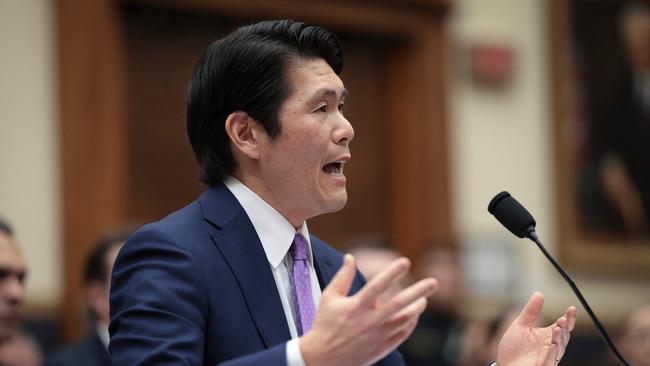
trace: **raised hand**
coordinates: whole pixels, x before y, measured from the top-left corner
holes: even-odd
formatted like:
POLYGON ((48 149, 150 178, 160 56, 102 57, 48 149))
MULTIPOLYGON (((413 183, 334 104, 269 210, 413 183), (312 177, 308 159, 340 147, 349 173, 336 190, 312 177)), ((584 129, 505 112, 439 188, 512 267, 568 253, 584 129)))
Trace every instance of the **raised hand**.
POLYGON ((426 306, 426 298, 434 293, 437 287, 437 281, 432 278, 423 279, 382 302, 378 298, 389 289, 410 267, 410 263, 405 257, 395 260, 381 272, 370 280, 359 292, 352 296, 347 295, 356 273, 354 258, 349 254, 344 257, 343 265, 323 292, 320 305, 311 329, 300 338, 300 349, 306 364, 310 366, 329 365, 343 366, 348 365, 366 365, 371 364, 384 357, 405 340, 412 332, 420 315, 426 306))
POLYGON ((516 320, 509 327, 502 338, 497 353, 497 366, 553 366, 558 364, 564 353, 570 338, 570 333, 574 328, 576 316, 576 309, 572 306, 567 309, 566 313, 549 326, 542 328, 535 328, 534 324, 542 308, 544 301, 543 293, 535 292, 531 297, 516 320))

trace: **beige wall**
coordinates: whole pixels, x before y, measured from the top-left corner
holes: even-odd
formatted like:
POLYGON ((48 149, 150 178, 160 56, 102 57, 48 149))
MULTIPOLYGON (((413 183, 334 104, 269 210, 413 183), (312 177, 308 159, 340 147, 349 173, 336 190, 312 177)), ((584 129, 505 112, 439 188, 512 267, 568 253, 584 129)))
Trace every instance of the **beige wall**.
MULTIPOLYGON (((547 1, 531 0, 458 0, 450 24, 450 36, 455 49, 460 51, 451 54, 454 72, 450 73, 450 125, 452 180, 457 231, 468 249, 500 242, 515 258, 516 287, 509 294, 513 301, 524 301, 533 290, 542 290, 546 295, 548 312, 559 312, 571 304, 579 305, 571 291, 532 242, 520 240, 509 233, 487 212, 487 204, 496 193, 506 189, 528 208, 537 220, 538 234, 550 252, 557 254, 553 167, 552 134, 550 51, 547 1), (502 44, 511 48, 516 59, 512 84, 503 90, 488 90, 477 88, 468 81, 461 61, 465 47, 477 42, 502 44)), ((575 276, 576 281, 596 312, 604 318, 615 320, 623 313, 640 301, 650 301, 650 283, 618 280, 600 280, 575 276)), ((587 321, 586 313, 578 306, 581 319, 587 321)))
POLYGON ((60 209, 60 178, 57 141, 55 59, 55 43, 53 2, 46 0, 0 0, 0 213, 12 222, 29 266, 28 289, 28 302, 33 305, 49 305, 58 303, 62 291, 60 209))

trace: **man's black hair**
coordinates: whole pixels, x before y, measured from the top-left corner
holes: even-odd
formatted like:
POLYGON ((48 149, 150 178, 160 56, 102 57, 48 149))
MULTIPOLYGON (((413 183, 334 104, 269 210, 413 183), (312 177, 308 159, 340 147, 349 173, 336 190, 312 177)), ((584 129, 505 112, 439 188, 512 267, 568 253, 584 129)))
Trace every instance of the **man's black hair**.
POLYGON ((237 165, 231 150, 230 141, 225 129, 225 121, 230 114, 237 111, 245 112, 263 126, 271 139, 278 136, 281 128, 277 116, 279 108, 291 92, 291 86, 286 76, 286 71, 291 61, 298 59, 324 59, 337 75, 341 72, 343 64, 343 54, 337 37, 326 29, 291 20, 262 22, 242 27, 210 45, 198 62, 188 89, 187 100, 187 134, 200 167, 200 180, 207 185, 215 185, 236 169, 237 165))
POLYGON ((105 284, 108 274, 108 269, 106 261, 107 254, 113 246, 121 244, 126 241, 131 234, 135 231, 136 225, 129 224, 106 233, 102 235, 92 248, 86 260, 84 274, 84 281, 87 283, 95 280, 105 284))
POLYGON ((2 217, 0 215, 0 233, 4 233, 10 237, 13 237, 13 229, 10 223, 2 217))

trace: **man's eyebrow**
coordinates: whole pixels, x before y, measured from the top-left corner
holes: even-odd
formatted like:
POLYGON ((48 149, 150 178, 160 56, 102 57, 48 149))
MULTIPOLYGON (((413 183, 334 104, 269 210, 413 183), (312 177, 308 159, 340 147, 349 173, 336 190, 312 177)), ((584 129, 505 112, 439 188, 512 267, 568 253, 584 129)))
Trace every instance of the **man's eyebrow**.
MULTIPOLYGON (((324 97, 328 97, 332 96, 336 97, 338 93, 333 89, 329 88, 321 88, 316 91, 312 99, 319 99, 324 97)), ((341 100, 345 99, 346 98, 348 94, 348 90, 344 88, 341 94, 341 100)))
POLYGON ((0 265, 0 273, 7 275, 26 276, 27 274, 27 269, 23 268, 16 268, 9 266, 0 265))

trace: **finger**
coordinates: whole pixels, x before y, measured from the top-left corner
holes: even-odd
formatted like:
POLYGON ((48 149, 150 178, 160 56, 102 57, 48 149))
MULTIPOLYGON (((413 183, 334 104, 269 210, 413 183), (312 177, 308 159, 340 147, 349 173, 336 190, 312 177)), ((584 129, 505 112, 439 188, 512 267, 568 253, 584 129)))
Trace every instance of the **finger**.
POLYGON ((553 325, 552 328, 552 333, 551 342, 552 344, 561 345, 562 343, 562 329, 561 327, 557 325, 553 325))
POLYGON ((566 329, 568 329, 568 321, 566 317, 565 316, 561 316, 563 317, 558 318, 558 320, 554 323, 558 326, 563 330, 566 329))
POLYGON ((539 292, 535 292, 530 298, 522 310, 516 321, 521 325, 529 328, 533 327, 538 316, 543 306, 544 300, 543 294, 539 292))
POLYGON ((438 286, 438 281, 430 277, 425 279, 421 280, 398 293, 389 300, 380 308, 379 315, 381 317, 388 317, 400 311, 414 302, 415 302, 420 298, 425 298, 430 296, 434 293, 438 286))
POLYGON ((556 343, 560 346, 561 350, 564 346, 566 340, 567 342, 568 328, 568 320, 563 316, 556 321, 556 327, 560 327, 560 337, 558 342, 556 343))
POLYGON ((560 359, 563 355, 570 339, 570 321, 564 316, 557 320, 557 324, 561 329, 561 333, 560 337, 558 355, 560 359))
POLYGON ((419 318, 420 317, 416 315, 411 319, 397 327, 391 330, 390 332, 384 333, 388 340, 392 339, 395 335, 403 333, 404 331, 409 329, 413 329, 416 324, 417 324, 419 318))
POLYGON ((418 317, 416 316, 391 334, 382 333, 382 334, 386 340, 382 342, 380 348, 377 349, 377 353, 371 363, 373 364, 377 361, 385 357, 389 353, 395 349, 403 342, 408 338, 415 328, 417 324, 418 317))
POLYGON ((405 258, 400 258, 391 262, 386 269, 383 270, 369 281, 355 296, 359 298, 362 303, 367 306, 374 306, 378 297, 392 285, 397 279, 401 275, 407 271, 410 266, 409 260, 405 258))
POLYGON ((544 366, 554 366, 558 364, 560 359, 560 357, 558 354, 558 346, 555 344, 551 344, 548 350, 547 354, 543 363, 544 366))
POLYGON ((555 355, 554 359, 556 360, 556 365, 560 361, 565 351, 568 340, 565 335, 565 329, 564 329, 558 325, 553 326, 552 333, 552 345, 555 349, 555 355))
POLYGON ((353 256, 349 254, 345 254, 342 265, 323 292, 323 293, 330 292, 343 296, 347 296, 356 273, 355 261, 353 256))
POLYGON ((396 348, 402 343, 411 335, 417 324, 417 320, 409 323, 407 327, 395 333, 389 337, 385 344, 387 349, 391 350, 396 348))
POLYGON ((575 307, 571 306, 567 309, 565 317, 568 319, 569 327, 569 329, 570 333, 574 329, 576 321, 577 315, 577 311, 575 307))
POLYGON ((567 329, 562 332, 561 338, 561 342, 558 346, 558 359, 563 357, 561 356, 563 356, 565 352, 570 338, 570 334, 567 329))
POLYGON ((389 337, 387 341, 382 344, 380 348, 378 348, 374 358, 371 360, 370 364, 373 364, 377 361, 385 357, 389 353, 395 349, 412 333, 414 329, 417 324, 417 320, 413 322, 409 323, 409 326, 389 337))
POLYGON ((427 302, 425 297, 421 297, 399 312, 391 317, 382 327, 382 332, 390 338, 394 334, 408 327, 413 321, 417 322, 419 315, 425 310, 427 302))

